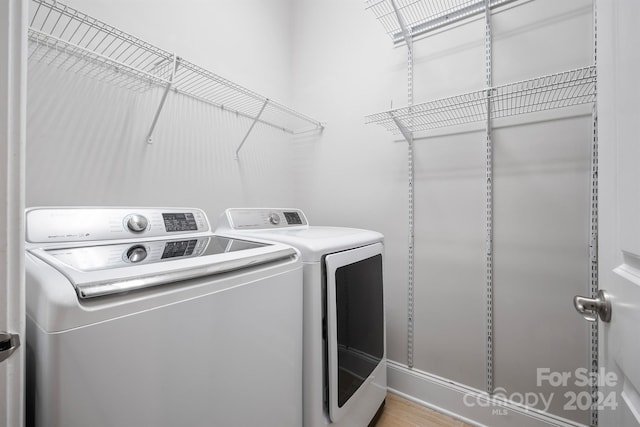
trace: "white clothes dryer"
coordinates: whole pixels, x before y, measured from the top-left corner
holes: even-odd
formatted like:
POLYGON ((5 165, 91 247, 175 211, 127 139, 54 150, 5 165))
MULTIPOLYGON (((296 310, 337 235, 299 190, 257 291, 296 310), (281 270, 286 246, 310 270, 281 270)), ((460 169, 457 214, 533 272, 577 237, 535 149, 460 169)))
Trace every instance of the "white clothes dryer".
POLYGON ((383 235, 373 231, 349 228, 310 226, 304 213, 297 209, 226 209, 216 229, 217 234, 236 237, 264 239, 293 246, 302 253, 304 286, 303 417, 305 427, 364 427, 373 422, 382 409, 386 395, 386 364, 385 319, 383 297, 383 235))
POLYGON ((288 245, 212 235, 206 215, 199 209, 150 208, 37 208, 26 212, 27 394, 27 416, 29 427, 108 426, 168 427, 183 426, 279 426, 299 427, 302 423, 302 266, 299 252, 288 245))

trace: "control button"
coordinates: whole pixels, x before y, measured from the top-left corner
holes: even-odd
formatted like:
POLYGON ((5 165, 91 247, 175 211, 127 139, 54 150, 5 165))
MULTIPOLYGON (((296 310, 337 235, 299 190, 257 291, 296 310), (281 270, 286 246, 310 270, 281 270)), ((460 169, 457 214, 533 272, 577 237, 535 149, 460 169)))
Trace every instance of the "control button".
POLYGON ((280 222, 280 216, 276 213, 272 213, 269 213, 268 217, 269 221, 272 225, 278 225, 280 222))
POLYGON ((141 215, 137 214, 132 214, 128 219, 126 223, 128 229, 133 232, 139 233, 145 230, 148 226, 148 222, 147 218, 141 215))
POLYGON ((135 245, 130 248, 127 252, 127 259, 133 263, 137 263, 143 261, 147 256, 147 251, 145 247, 141 245, 135 245))

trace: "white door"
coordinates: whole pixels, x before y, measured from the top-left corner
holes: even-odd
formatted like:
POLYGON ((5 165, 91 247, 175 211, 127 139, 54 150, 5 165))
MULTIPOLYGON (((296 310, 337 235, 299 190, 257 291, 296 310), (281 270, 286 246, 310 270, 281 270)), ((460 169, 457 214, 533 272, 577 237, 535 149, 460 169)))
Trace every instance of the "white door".
POLYGON ((24 340, 25 315, 24 300, 24 270, 23 266, 24 250, 23 216, 24 208, 24 157, 26 106, 26 52, 27 0, 1 0, 0 5, 0 426, 17 427, 24 425, 24 345, 18 345, 18 339, 24 340))
POLYGON ((640 47, 640 0, 597 0, 598 35, 598 105, 599 129, 599 288, 607 292, 611 307, 611 321, 599 323, 599 355, 601 370, 599 376, 599 427, 627 427, 640 426, 640 47))

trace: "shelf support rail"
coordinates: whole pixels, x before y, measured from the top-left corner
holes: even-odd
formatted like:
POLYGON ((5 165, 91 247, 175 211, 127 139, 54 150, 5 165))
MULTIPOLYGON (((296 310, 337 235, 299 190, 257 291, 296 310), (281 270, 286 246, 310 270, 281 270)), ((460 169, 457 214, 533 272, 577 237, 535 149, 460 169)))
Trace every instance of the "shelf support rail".
POLYGON ((485 0, 485 67, 487 91, 486 96, 486 136, 485 140, 486 146, 486 197, 485 201, 486 227, 486 284, 486 361, 487 391, 489 395, 493 395, 494 391, 494 306, 493 259, 493 159, 492 126, 493 83, 492 78, 492 41, 491 0, 485 0))
MULTIPOLYGON (((408 143, 408 177, 409 181, 408 190, 408 279, 407 287, 408 301, 407 329, 407 365, 410 369, 413 368, 414 336, 414 227, 414 168, 413 145, 413 133, 396 117, 391 115, 393 120, 408 143)), ((397 5, 395 0, 389 0, 400 26, 407 48, 407 69, 408 85, 409 127, 413 126, 412 108, 413 104, 413 37, 411 33, 408 29, 405 21, 397 5)))
POLYGON ((238 160, 239 158, 239 153, 256 124, 259 120, 266 107, 269 102, 269 101, 268 97, 264 102, 261 108, 258 113, 254 118, 252 123, 241 142, 235 152, 235 159, 238 160))
MULTIPOLYGON (((413 147, 413 134, 407 126, 390 111, 389 114, 392 119, 408 144, 408 176, 409 180, 408 193, 408 298, 407 331, 407 366, 413 369, 414 321, 414 220, 414 170, 413 147)), ((409 55, 409 80, 410 104, 412 101, 412 55, 409 55)))
MULTIPOLYGON (((589 284, 591 295, 597 295, 599 290, 598 239, 599 228, 598 217, 599 204, 598 197, 598 134, 597 77, 594 81, 594 100, 592 112, 591 170, 591 186, 590 235, 589 255, 590 259, 590 279, 589 284)), ((600 372, 598 322, 593 322, 590 326, 590 333, 591 341, 590 352, 591 366, 590 373, 593 378, 599 378, 600 372)), ((597 381, 592 381, 590 385, 591 400, 590 415, 590 426, 595 427, 599 426, 599 418, 598 403, 599 389, 597 381)), ((598 51, 597 0, 593 0, 593 66, 597 68, 598 51)))
POLYGON ((147 143, 152 144, 153 133, 157 124, 160 114, 166 102, 167 97, 169 92, 173 86, 175 77, 179 63, 179 59, 174 52, 172 57, 171 74, 170 78, 165 87, 165 89, 159 105, 152 122, 147 138, 147 143))

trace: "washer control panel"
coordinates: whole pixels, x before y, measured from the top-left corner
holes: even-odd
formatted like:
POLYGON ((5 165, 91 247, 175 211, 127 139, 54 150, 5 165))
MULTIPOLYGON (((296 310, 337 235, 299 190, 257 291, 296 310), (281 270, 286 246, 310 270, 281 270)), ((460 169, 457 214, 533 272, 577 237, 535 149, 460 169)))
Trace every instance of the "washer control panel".
POLYGON ((258 229, 277 229, 308 226, 308 222, 306 217, 302 211, 298 209, 279 209, 257 208, 239 208, 235 209, 227 209, 222 220, 225 224, 221 224, 222 226, 237 230, 258 229))
POLYGON ((193 237, 179 240, 164 240, 144 241, 133 243, 125 243, 66 248, 45 249, 44 253, 48 256, 53 257, 56 261, 71 267, 79 271, 93 271, 132 266, 140 264, 146 264, 198 256, 204 254, 211 240, 211 237, 193 237))
MULTIPOLYGON (((193 208, 36 208, 26 211, 26 238, 29 243, 91 241, 121 239, 128 239, 140 237, 156 237, 195 233, 210 232, 210 226, 206 216, 202 210, 193 208)), ((133 258, 140 258, 141 254, 137 252, 133 258)))

